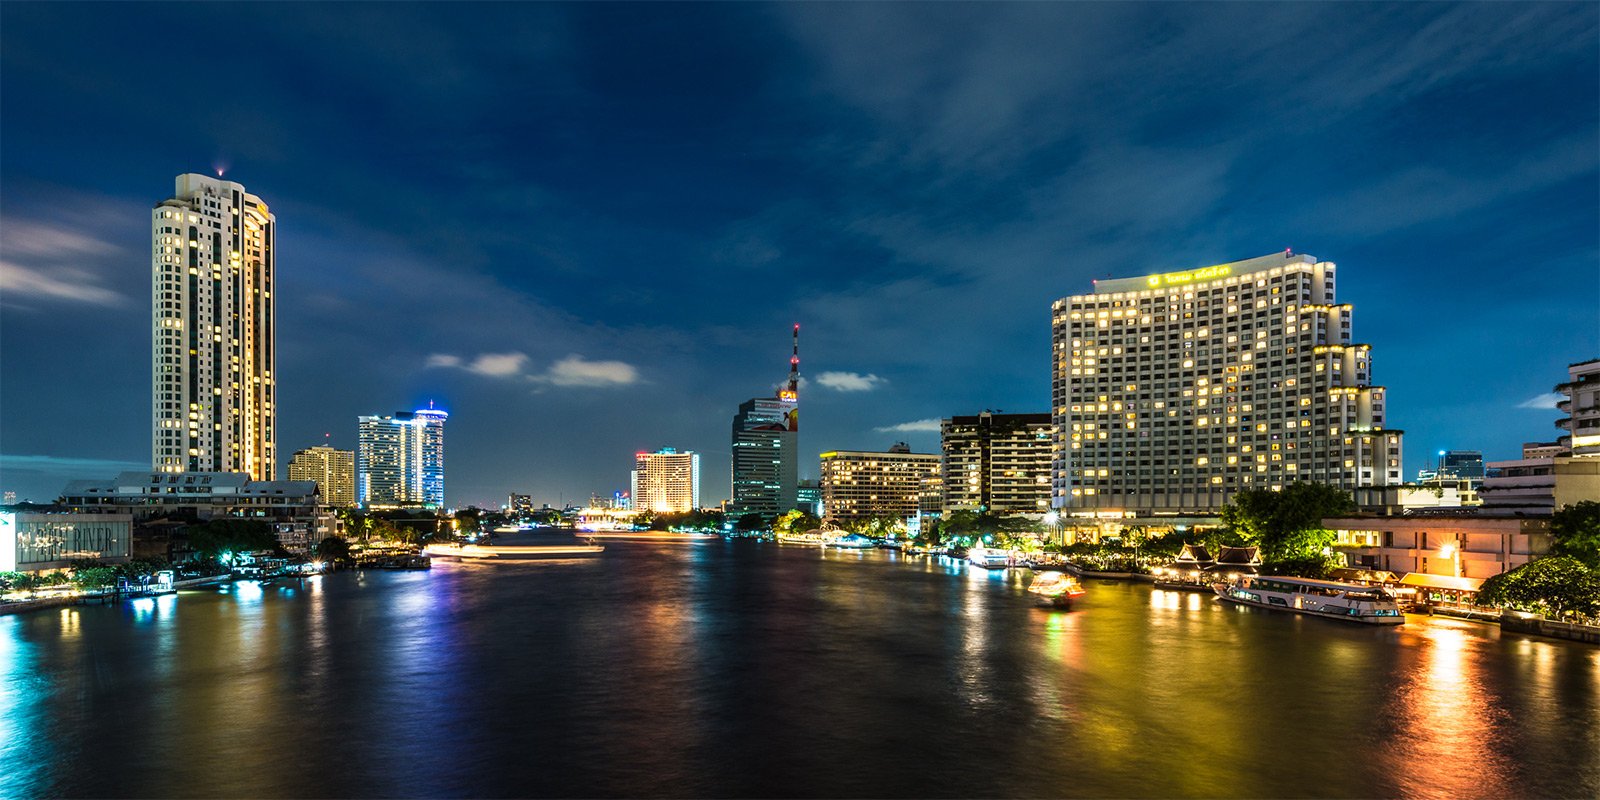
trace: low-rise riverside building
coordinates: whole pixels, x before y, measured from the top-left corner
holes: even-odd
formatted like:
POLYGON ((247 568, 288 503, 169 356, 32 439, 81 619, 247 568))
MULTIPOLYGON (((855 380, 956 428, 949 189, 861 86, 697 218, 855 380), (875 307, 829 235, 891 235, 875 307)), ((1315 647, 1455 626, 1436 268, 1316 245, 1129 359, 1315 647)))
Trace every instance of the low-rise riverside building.
POLYGON ((1485 579, 1508 571, 1550 552, 1549 518, 1480 514, 1437 514, 1377 517, 1361 516, 1324 519, 1322 525, 1336 533, 1335 550, 1344 555, 1348 567, 1388 571, 1398 574, 1415 573, 1455 578, 1485 579))
POLYGON ((229 517, 262 520, 272 524, 282 546, 292 551, 304 551, 309 544, 340 533, 337 515, 322 501, 316 481, 254 481, 245 473, 165 473, 128 471, 108 480, 74 480, 65 487, 59 504, 69 511, 85 514, 126 514, 136 524, 158 518, 191 517, 200 521, 229 517))
POLYGON ((77 561, 90 560, 109 565, 125 563, 130 558, 133 519, 131 514, 99 513, 78 513, 55 511, 22 511, 0 508, 0 572, 41 572, 65 568, 77 561))

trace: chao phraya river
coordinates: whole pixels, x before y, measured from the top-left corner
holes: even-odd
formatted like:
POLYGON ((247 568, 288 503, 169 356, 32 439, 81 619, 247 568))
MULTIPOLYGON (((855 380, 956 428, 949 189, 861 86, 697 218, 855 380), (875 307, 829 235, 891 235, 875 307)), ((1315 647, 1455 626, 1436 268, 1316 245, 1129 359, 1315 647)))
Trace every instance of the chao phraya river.
POLYGON ((1600 797, 1600 648, 1500 633, 1494 626, 1414 617, 1392 630, 1220 605, 1209 597, 1092 580, 1078 609, 1063 614, 1031 607, 1022 570, 984 572, 954 561, 749 542, 609 543, 603 557, 582 563, 440 564, 430 573, 344 573, 266 589, 256 585, 0 618, 0 797, 692 796, 1433 797, 1600 797))

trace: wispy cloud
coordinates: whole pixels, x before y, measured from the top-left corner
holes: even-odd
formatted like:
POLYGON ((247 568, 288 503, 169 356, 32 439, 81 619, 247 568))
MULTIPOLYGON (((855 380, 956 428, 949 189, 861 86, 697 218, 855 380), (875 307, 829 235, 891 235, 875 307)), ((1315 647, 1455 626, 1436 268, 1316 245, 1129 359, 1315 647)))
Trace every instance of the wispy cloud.
POLYGON ((84 265, 105 260, 119 253, 118 247, 95 237, 72 229, 25 219, 8 218, 0 228, 0 289, 9 299, 17 297, 73 302, 104 306, 120 306, 126 299, 120 293, 101 285, 97 276, 84 265))
POLYGON ((823 387, 843 392, 857 392, 874 390, 888 381, 874 374, 862 374, 853 372, 829 371, 818 374, 816 382, 823 387))
POLYGON ((48 272, 10 261, 0 261, 0 293, 10 298, 18 296, 39 299, 59 300, 105 306, 115 306, 123 304, 127 298, 110 289, 95 285, 91 276, 82 270, 69 267, 53 267, 48 272))
POLYGON ((941 430, 941 420, 937 418, 927 418, 883 427, 875 427, 875 431, 884 433, 893 432, 937 432, 941 430))
POLYGON ((1550 410, 1556 410, 1556 403, 1566 398, 1563 395, 1556 393, 1536 395, 1518 404, 1516 408, 1525 409, 1550 410))
POLYGON ((638 371, 634 366, 620 361, 589 361, 576 353, 554 362, 544 373, 532 377, 537 382, 562 387, 619 387, 632 385, 640 382, 638 371))
POLYGON ((149 467, 149 462, 41 455, 0 454, 0 471, 28 471, 77 478, 87 478, 109 477, 119 472, 145 469, 149 467))
POLYGON ((528 360, 528 355, 518 352, 498 353, 489 353, 481 354, 469 362, 458 356, 449 354, 431 354, 425 363, 425 368, 458 368, 481 376, 498 378, 519 376, 528 360))

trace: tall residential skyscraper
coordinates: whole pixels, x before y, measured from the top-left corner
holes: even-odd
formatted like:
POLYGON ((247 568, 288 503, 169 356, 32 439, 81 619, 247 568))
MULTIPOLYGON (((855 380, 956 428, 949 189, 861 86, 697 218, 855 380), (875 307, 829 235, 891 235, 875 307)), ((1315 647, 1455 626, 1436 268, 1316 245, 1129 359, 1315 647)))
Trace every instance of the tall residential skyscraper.
POLYGON ((799 324, 793 328, 794 343, 787 383, 771 397, 751 399, 741 404, 732 424, 732 486, 730 514, 736 517, 752 513, 771 519, 796 507, 798 486, 798 346, 799 324))
POLYGON ((247 192, 240 184, 195 174, 177 176, 175 196, 156 205, 152 213, 152 469, 161 472, 241 472, 259 481, 275 478, 275 346, 274 342, 275 218, 260 198, 247 192))
POLYGON ((1347 489, 1401 484, 1401 431, 1385 428, 1384 388, 1371 385, 1371 346, 1351 340, 1352 306, 1335 300, 1335 264, 1288 252, 1181 272, 1096 282, 1093 293, 1060 299, 1053 304, 1053 412, 1057 429, 1053 468, 1053 505, 1067 510, 1216 513, 1232 493, 1244 489, 1279 487, 1297 481, 1323 483, 1347 489))
POLYGON ((700 475, 699 455, 691 451, 679 452, 669 446, 653 453, 641 452, 636 454, 635 465, 631 473, 631 492, 634 510, 661 513, 679 513, 696 510, 700 507, 699 497, 700 475))
POLYGON ((389 507, 420 506, 439 509, 444 506, 444 428, 448 414, 430 407, 412 412, 397 412, 391 416, 359 416, 357 463, 357 493, 360 504, 365 507, 389 507))
POLYGON ((984 509, 997 513, 1024 513, 1043 514, 1051 509, 1051 462, 1054 426, 1050 414, 1002 414, 984 412, 974 416, 955 416, 941 421, 943 510, 984 509))
POLYGON ((355 505, 357 501, 355 479, 355 452, 321 445, 295 452, 288 465, 288 479, 298 481, 316 481, 323 502, 331 506, 344 507, 355 505))
POLYGON ((903 443, 898 443, 887 452, 843 451, 824 452, 820 456, 823 517, 830 522, 838 523, 875 517, 908 518, 917 514, 924 487, 939 477, 940 455, 911 453, 903 443))

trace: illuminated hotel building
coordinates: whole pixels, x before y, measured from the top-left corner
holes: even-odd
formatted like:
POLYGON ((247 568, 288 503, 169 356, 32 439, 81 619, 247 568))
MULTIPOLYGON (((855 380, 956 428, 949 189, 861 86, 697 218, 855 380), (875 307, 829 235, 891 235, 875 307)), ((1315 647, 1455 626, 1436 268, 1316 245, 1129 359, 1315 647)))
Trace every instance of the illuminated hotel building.
POLYGON ((955 416, 941 420, 943 511, 987 509, 997 513, 1026 513, 1043 514, 1051 509, 1051 460, 1054 425, 1050 414, 999 414, 984 412, 973 416, 955 416))
POLYGON ((732 421, 732 481, 729 513, 737 517, 754 512, 769 520, 798 507, 798 345, 799 325, 794 325, 794 347, 788 380, 772 397, 757 397, 742 403, 732 421))
POLYGON ((444 428, 448 414, 430 406, 413 412, 398 412, 391 416, 362 416, 358 418, 357 481, 357 500, 364 507, 415 507, 440 508, 444 507, 444 428))
POLYGON ((1352 307, 1335 301, 1335 264, 1287 252, 1190 271, 1096 282, 1093 293, 1068 297, 1053 303, 1053 412, 1057 430, 1052 472, 1053 505, 1066 511, 1215 514, 1235 491, 1310 481, 1350 489, 1401 485, 1401 431, 1385 428, 1384 388, 1371 385, 1371 347, 1351 340, 1352 307))
POLYGON ((263 201, 238 184, 197 174, 178 175, 175 196, 156 205, 152 212, 152 468, 159 472, 242 472, 257 480, 272 480, 275 469, 275 347, 274 343, 275 219, 263 201))
POLYGON ((631 474, 631 492, 634 510, 660 513, 682 513, 699 509, 700 466, 698 454, 691 451, 680 452, 672 448, 663 448, 653 453, 643 452, 636 454, 634 468, 631 474))
POLYGON ((874 517, 909 518, 918 514, 920 497, 926 484, 939 480, 940 455, 911 453, 904 444, 897 444, 887 452, 833 451, 821 453, 821 490, 824 518, 835 524, 874 517))
POLYGON ((315 481, 324 503, 336 507, 349 507, 357 503, 355 476, 355 451, 337 449, 327 446, 315 446, 295 452, 287 466, 288 479, 294 481, 315 481))

